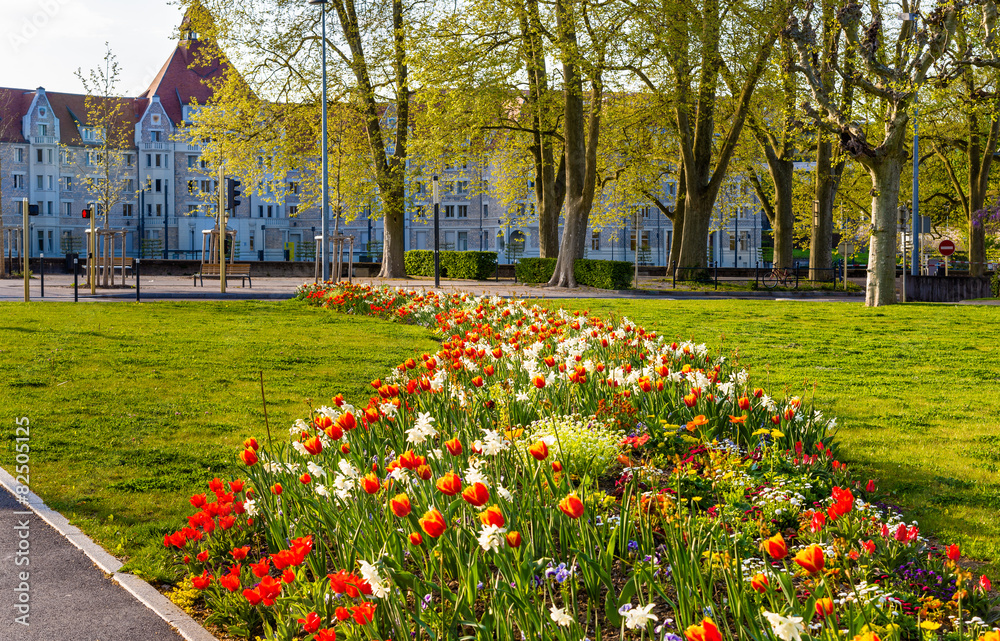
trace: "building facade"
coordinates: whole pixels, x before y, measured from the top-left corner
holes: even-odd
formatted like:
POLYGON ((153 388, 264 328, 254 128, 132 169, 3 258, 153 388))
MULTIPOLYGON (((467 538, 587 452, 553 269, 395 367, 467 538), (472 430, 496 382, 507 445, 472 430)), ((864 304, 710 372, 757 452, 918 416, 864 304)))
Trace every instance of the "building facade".
MULTIPOLYGON (((156 258, 199 258, 205 237, 215 224, 206 204, 218 188, 217 181, 206 176, 199 146, 177 141, 194 103, 205 104, 212 94, 205 82, 222 74, 221 66, 198 67, 198 35, 187 33, 179 42, 148 89, 136 98, 125 98, 125 125, 131 135, 123 155, 124 197, 108 214, 109 227, 126 231, 126 254, 156 258)), ((88 223, 81 211, 95 201, 79 179, 89 168, 101 133, 88 121, 85 95, 0 87, 0 223, 8 229, 21 227, 23 202, 38 205, 40 216, 30 218, 28 254, 54 256, 83 251, 88 223)), ((491 184, 491 167, 447 167, 440 178, 443 185, 440 210, 440 240, 442 249, 495 251, 502 263, 539 254, 538 224, 530 224, 533 196, 528 184, 519 211, 510 216, 487 190, 472 187, 491 184)), ((321 224, 318 207, 300 207, 296 177, 291 176, 284 194, 252 193, 246 188, 241 206, 229 217, 229 227, 236 230, 237 260, 312 260, 321 224)), ((673 230, 669 219, 649 203, 635 203, 636 215, 619 225, 590 229, 586 252, 587 258, 635 261, 653 265, 669 265, 673 230)), ((752 267, 758 259, 766 220, 758 207, 739 207, 722 217, 723 205, 706 249, 710 265, 752 267)), ((407 213, 406 249, 432 249, 434 240, 429 196, 423 186, 408 185, 413 206, 407 213)), ((342 232, 354 236, 360 256, 381 260, 382 220, 364 215, 338 223, 342 232)), ((671 203, 675 185, 664 184, 664 200, 671 203)))

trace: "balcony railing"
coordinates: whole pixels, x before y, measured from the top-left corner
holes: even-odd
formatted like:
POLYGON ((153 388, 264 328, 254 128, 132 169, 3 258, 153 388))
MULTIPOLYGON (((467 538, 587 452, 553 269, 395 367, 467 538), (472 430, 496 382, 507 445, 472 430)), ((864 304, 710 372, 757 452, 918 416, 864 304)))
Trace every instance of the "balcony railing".
POLYGON ((148 142, 142 144, 142 149, 145 151, 159 151, 166 150, 166 143, 162 142, 148 142))
POLYGON ((32 144, 39 145, 51 145, 56 144, 56 136, 32 136, 31 139, 32 144))

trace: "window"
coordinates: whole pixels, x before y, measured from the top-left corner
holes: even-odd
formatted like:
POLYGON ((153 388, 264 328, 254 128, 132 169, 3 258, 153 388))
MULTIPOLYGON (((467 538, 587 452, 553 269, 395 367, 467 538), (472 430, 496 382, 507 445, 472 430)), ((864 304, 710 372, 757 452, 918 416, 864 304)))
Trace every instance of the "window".
POLYGON ((263 218, 264 216, 264 209, 262 205, 260 205, 259 208, 259 218, 263 218))
POLYGON ((71 190, 73 187, 73 181, 72 177, 68 176, 67 175, 64 179, 65 183, 65 190, 71 190))
POLYGON ((600 231, 593 231, 591 238, 591 250, 595 251, 599 251, 601 248, 600 235, 600 231))
POLYGON ((299 194, 299 183, 294 181, 289 183, 289 188, 288 190, 290 194, 299 194))
POLYGON ((44 240, 45 236, 43 230, 38 230, 37 234, 38 236, 38 252, 45 252, 44 244, 44 240))
POLYGON ((296 217, 298 213, 298 206, 289 206, 288 209, 288 216, 291 217, 296 217))
POLYGON ((151 136, 151 141, 154 142, 161 142, 161 132, 159 131, 152 131, 150 132, 151 136))
POLYGON ((455 205, 444 205, 445 215, 446 218, 455 218, 455 205))
POLYGON ((488 209, 488 204, 484 203, 482 207, 483 207, 483 210, 482 215, 484 219, 488 218, 489 214, 488 209))
POLYGON ((43 159, 43 150, 41 149, 37 149, 37 155, 36 153, 37 162, 40 163, 44 162, 43 159))
POLYGON ((163 208, 162 204, 156 204, 155 206, 156 216, 160 218, 163 214, 163 208))
POLYGON ((194 216, 198 215, 199 211, 199 206, 195 204, 192 204, 188 206, 188 210, 187 215, 190 216, 194 216))
POLYGON ((23 216, 23 201, 21 200, 16 200, 14 204, 15 206, 15 214, 19 216, 23 216))
POLYGON ((195 194, 197 182, 193 180, 188 180, 187 183, 187 190, 188 194, 195 194))
POLYGON ((211 193, 215 190, 212 189, 212 181, 208 180, 200 180, 200 186, 202 193, 211 193))
POLYGON ((147 204, 147 216, 152 216, 152 208, 153 208, 151 204, 147 204))
POLYGON ((273 206, 272 205, 268 205, 267 208, 267 217, 270 218, 272 217, 273 210, 273 206))
MULTIPOLYGON (((641 243, 639 247, 640 252, 644 248, 648 248, 649 244, 649 240, 650 236, 648 231, 643 231, 641 238, 641 243)), ((632 229, 631 233, 630 242, 631 250, 634 251, 636 250, 636 231, 632 229)))
POLYGON ((135 191, 135 184, 134 179, 131 179, 131 178, 126 180, 125 185, 125 191, 130 192, 134 193, 135 191))
POLYGON ((733 252, 736 248, 736 238, 733 234, 729 234, 729 249, 733 252))
POLYGON ((72 202, 62 202, 63 214, 66 216, 72 216, 72 202))
POLYGON ((98 156, 96 152, 90 151, 85 152, 85 166, 95 166, 99 164, 98 160, 98 156))
POLYGON ((254 251, 255 249, 255 242, 254 231, 250 229, 249 236, 249 247, 250 251, 254 251))
POLYGON ((160 115, 158 114, 154 114, 151 116, 151 120, 153 124, 159 124, 160 122, 160 115))
POLYGON ((151 154, 147 154, 146 156, 147 160, 147 164, 146 165, 147 167, 151 167, 152 165, 152 158, 151 154))
POLYGON ((466 194, 468 191, 468 181, 457 181, 457 193, 462 194, 466 194))
POLYGON ((47 160, 48 164, 52 164, 53 162, 53 150, 48 148, 47 153, 47 160))
POLYGON ((193 155, 189 155, 188 158, 188 168, 196 168, 198 163, 198 156, 193 155))
POLYGON ((128 152, 125 156, 126 165, 131 168, 134 164, 134 159, 133 154, 129 153, 128 152))
POLYGON ((24 162, 24 148, 15 148, 15 162, 20 163, 24 162))
POLYGON ((421 205, 416 205, 413 210, 413 219, 423 219, 427 216, 426 208, 421 205))
POLYGON ((749 232, 740 232, 740 247, 741 251, 746 251, 748 248, 749 240, 749 236, 750 236, 749 232))
POLYGON ((458 205, 458 218, 468 218, 468 205, 458 205))
POLYGON ((22 174, 13 174, 13 189, 25 189, 25 176, 22 174))
POLYGON ((53 201, 47 201, 46 206, 46 215, 50 216, 54 215, 54 205, 53 201))
POLYGON ((458 232, 457 237, 457 242, 456 251, 468 251, 468 232, 458 232))
POLYGON ((45 176, 39 175, 36 177, 37 181, 37 188, 39 189, 43 189, 43 185, 44 177, 45 176))
POLYGON ((47 178, 48 189, 51 190, 54 188, 54 177, 50 175, 47 178))
POLYGON ((157 167, 161 167, 161 154, 155 154, 155 166, 157 167))
POLYGON ((42 136, 47 136, 48 134, 48 125, 46 124, 40 124, 38 125, 39 131, 39 135, 42 136))
POLYGON ((54 231, 49 229, 47 233, 48 243, 48 249, 50 253, 54 253, 54 231))
POLYGON ((162 190, 162 180, 160 179, 155 179, 154 184, 154 191, 157 192, 161 192, 162 190))
POLYGON ((133 213, 133 204, 129 203, 125 203, 123 206, 123 213, 122 211, 124 217, 132 217, 133 213))

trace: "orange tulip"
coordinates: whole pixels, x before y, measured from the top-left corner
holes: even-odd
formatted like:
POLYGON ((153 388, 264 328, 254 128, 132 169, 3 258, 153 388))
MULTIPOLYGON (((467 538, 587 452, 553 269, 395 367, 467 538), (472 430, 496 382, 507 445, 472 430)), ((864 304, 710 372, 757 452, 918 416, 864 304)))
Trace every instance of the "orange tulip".
POLYGON ((709 422, 706 416, 702 415, 697 415, 690 421, 686 425, 687 430, 692 432, 696 430, 697 428, 707 424, 709 422))
POLYGON ((412 507, 409 499, 405 492, 397 495, 390 500, 390 507, 393 513, 398 517, 402 518, 410 514, 412 507))
POLYGON ((356 427, 356 420, 354 414, 350 412, 346 412, 339 416, 335 422, 343 431, 348 432, 352 430, 356 427))
POLYGON ((766 592, 769 586, 769 582, 766 576, 762 574, 756 574, 751 580, 751 587, 756 591, 762 594, 766 592))
POLYGON ((484 383, 484 379, 480 376, 477 376, 472 378, 471 383, 476 387, 482 387, 484 383))
POLYGON ((529 446, 529 452, 535 459, 540 461, 545 460, 548 456, 549 452, 547 444, 544 441, 540 440, 529 446))
POLYGON ((427 535, 437 539, 447 528, 443 515, 437 509, 433 509, 426 512, 418 521, 421 527, 427 535))
POLYGON ((361 479, 362 490, 369 494, 374 494, 378 492, 380 488, 380 481, 374 473, 369 473, 361 479))
POLYGON ((422 544, 423 538, 421 534, 417 532, 413 532, 409 534, 409 541, 411 545, 418 546, 422 544))
POLYGON ((420 479, 425 480, 429 480, 432 476, 432 470, 428 465, 424 464, 416 467, 415 473, 420 479))
POLYGON ((793 560, 804 569, 811 574, 817 573, 822 571, 824 567, 824 557, 822 549, 818 544, 813 544, 808 547, 797 554, 793 560))
POLYGON ((462 444, 456 436, 450 440, 444 442, 446 448, 451 455, 456 456, 462 454, 463 450, 462 444))
POLYGON ((505 519, 502 512, 498 506, 494 505, 488 508, 480 514, 480 520, 485 525, 493 525, 501 529, 505 524, 505 519))
POLYGON ((303 445, 307 452, 313 455, 317 455, 321 453, 323 448, 322 444, 318 436, 314 436, 311 438, 306 440, 303 445))
POLYGON ((551 465, 552 470, 557 473, 562 471, 563 470, 563 466, 561 462, 559 461, 554 461, 551 465))
POLYGON ((832 614, 834 610, 834 602, 829 598, 823 598, 816 601, 815 608, 816 615, 821 618, 824 618, 832 614))
POLYGON ((576 519, 580 518, 584 512, 584 504, 576 494, 572 493, 559 502, 558 507, 562 512, 571 518, 576 519))
POLYGON ((461 481, 459 477, 452 472, 448 472, 437 480, 436 485, 437 489, 446 495, 453 496, 461 490, 461 481))
POLYGON ((254 465, 258 462, 258 458, 254 450, 249 448, 242 451, 240 455, 240 458, 245 465, 249 467, 254 465))
POLYGON ((697 404, 698 396, 692 393, 684 396, 683 399, 684 402, 687 407, 693 407, 697 404))
POLYGON ((257 441, 254 437, 250 437, 245 440, 243 445, 246 449, 250 449, 256 452, 260 448, 257 441))
POLYGON ((544 377, 539 375, 535 375, 532 380, 533 383, 536 388, 541 389, 546 386, 546 381, 544 377))
POLYGON ((472 485, 465 488, 462 493, 462 496, 464 500, 474 506, 478 507, 484 505, 489 499, 489 492, 486 486, 483 483, 477 482, 472 485))
POLYGON ((787 554, 787 546, 780 532, 764 541, 763 546, 764 550, 774 559, 783 559, 787 554))
POLYGON ((275 495, 281 495, 283 490, 283 489, 280 483, 276 483, 271 486, 270 491, 275 495))
POLYGON ((748 410, 750 407, 750 399, 744 396, 738 399, 738 407, 742 410, 748 410))
POLYGON ((513 531, 507 533, 505 537, 507 543, 509 547, 513 548, 517 548, 521 545, 522 539, 521 535, 518 531, 513 531))
POLYGON ((700 625, 693 625, 688 627, 684 632, 687 641, 722 641, 722 637, 718 628, 710 618, 705 617, 700 625))

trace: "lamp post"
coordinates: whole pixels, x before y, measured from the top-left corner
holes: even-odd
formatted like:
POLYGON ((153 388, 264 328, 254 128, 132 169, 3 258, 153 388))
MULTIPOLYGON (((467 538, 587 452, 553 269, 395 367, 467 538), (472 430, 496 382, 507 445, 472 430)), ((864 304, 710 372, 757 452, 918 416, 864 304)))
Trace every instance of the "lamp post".
MULTIPOLYGON (((911 276, 918 276, 920 267, 919 258, 920 249, 919 242, 919 175, 918 171, 919 159, 918 112, 917 104, 919 86, 914 86, 914 93, 912 170, 912 204, 911 208, 912 214, 911 229, 912 237, 911 276)), ((902 13, 898 16, 905 22, 912 22, 912 33, 914 42, 916 44, 918 13, 902 13)), ((905 255, 905 243, 903 250, 905 255)))
POLYGON ((432 182, 433 216, 434 246, 434 265, 435 289, 440 288, 440 282, 439 229, 439 211, 440 207, 439 198, 439 185, 438 176, 434 175, 432 182))
POLYGON ((163 247, 163 259, 167 259, 168 255, 167 253, 168 249, 168 220, 169 216, 168 199, 168 180, 163 180, 164 198, 164 224, 163 247))
POLYGON ((322 61, 322 103, 321 122, 322 132, 321 136, 322 196, 321 213, 322 259, 322 277, 323 281, 329 280, 330 274, 327 256, 328 233, 328 162, 327 99, 326 40, 325 15, 325 6, 328 0, 308 0, 309 5, 319 5, 321 9, 322 61))
POLYGON ((145 204, 144 200, 146 189, 145 183, 143 183, 140 192, 139 202, 140 206, 140 216, 138 226, 138 236, 136 244, 136 258, 142 258, 142 242, 144 237, 145 213, 145 204))

